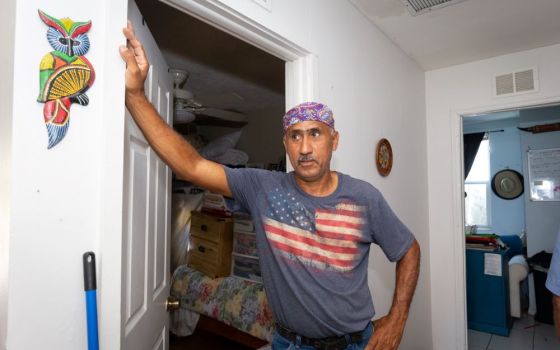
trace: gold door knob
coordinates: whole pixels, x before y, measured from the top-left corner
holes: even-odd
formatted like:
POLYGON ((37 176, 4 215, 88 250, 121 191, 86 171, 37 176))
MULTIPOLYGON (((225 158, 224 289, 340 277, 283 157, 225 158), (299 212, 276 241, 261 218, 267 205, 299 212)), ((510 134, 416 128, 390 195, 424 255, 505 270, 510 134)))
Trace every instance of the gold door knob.
POLYGON ((169 296, 166 301, 166 309, 169 313, 170 312, 174 311, 180 308, 180 300, 175 297, 171 296, 169 296))

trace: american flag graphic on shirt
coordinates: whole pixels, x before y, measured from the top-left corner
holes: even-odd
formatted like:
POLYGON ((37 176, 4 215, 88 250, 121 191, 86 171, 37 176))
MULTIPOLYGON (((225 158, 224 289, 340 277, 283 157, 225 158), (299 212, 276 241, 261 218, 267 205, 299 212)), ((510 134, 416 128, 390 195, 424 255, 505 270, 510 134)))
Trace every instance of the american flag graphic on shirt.
POLYGON ((365 223, 364 215, 365 207, 349 203, 341 203, 330 209, 318 209, 313 213, 309 212, 303 205, 296 196, 291 193, 279 189, 268 195, 270 210, 265 214, 264 223, 264 228, 269 242, 274 249, 285 257, 291 260, 296 260, 308 266, 325 270, 338 271, 348 271, 353 269, 358 262, 359 252, 359 242, 363 240, 362 229, 365 223))

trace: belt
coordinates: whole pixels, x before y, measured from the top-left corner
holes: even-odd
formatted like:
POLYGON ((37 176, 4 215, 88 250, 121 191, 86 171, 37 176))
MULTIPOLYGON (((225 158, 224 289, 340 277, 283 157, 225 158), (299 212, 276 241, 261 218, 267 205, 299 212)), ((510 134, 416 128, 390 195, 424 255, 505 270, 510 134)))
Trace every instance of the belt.
POLYGON ((277 333, 294 343, 297 343, 299 338, 302 345, 311 346, 318 350, 341 350, 346 349, 348 345, 360 342, 365 338, 363 336, 365 329, 361 331, 350 333, 344 335, 321 338, 310 338, 300 335, 293 331, 278 324, 276 326, 277 333))

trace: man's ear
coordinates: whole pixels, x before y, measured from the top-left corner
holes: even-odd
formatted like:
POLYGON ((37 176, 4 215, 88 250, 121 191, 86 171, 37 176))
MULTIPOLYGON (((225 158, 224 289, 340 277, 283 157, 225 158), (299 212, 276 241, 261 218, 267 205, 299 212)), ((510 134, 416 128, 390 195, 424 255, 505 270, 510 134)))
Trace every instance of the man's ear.
POLYGON ((339 135, 338 131, 334 131, 333 138, 333 151, 335 151, 337 149, 339 141, 339 135))

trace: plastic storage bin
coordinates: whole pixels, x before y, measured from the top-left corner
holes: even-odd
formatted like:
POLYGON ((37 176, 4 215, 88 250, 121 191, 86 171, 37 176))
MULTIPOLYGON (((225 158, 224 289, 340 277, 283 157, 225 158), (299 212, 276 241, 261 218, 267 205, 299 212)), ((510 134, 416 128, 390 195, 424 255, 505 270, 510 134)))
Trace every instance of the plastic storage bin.
POLYGON ((248 256, 236 254, 234 253, 232 256, 232 275, 237 277, 254 281, 262 283, 261 271, 260 270, 259 259, 255 257, 248 256))
POLYGON ((248 232, 234 232, 233 239, 233 252, 238 254, 247 255, 251 255, 257 257, 258 253, 257 254, 256 234, 248 232))

